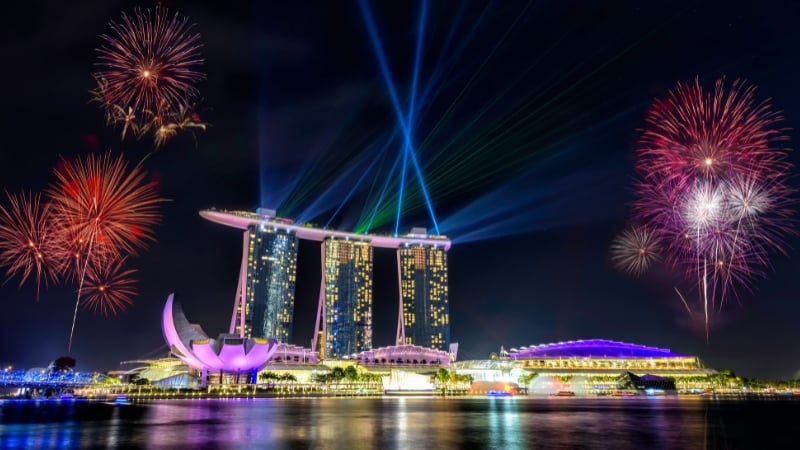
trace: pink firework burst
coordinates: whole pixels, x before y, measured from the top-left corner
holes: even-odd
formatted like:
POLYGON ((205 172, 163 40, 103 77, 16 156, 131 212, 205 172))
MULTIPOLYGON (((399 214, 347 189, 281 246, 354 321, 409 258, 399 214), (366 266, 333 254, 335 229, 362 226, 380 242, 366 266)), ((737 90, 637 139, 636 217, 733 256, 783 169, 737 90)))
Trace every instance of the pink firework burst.
POLYGON ((97 65, 102 69, 94 75, 98 85, 94 93, 95 98, 106 110, 106 117, 109 122, 124 125, 123 133, 130 129, 135 132, 137 128, 157 118, 171 115, 190 104, 199 94, 194 84, 206 77, 198 68, 204 62, 199 53, 199 34, 192 32, 192 25, 176 14, 170 15, 167 9, 157 5, 155 12, 135 10, 133 17, 123 13, 121 22, 110 22, 111 33, 100 36, 106 42, 97 50, 99 54, 97 65))
POLYGON ((755 102, 755 86, 746 86, 744 82, 739 80, 733 82, 730 88, 726 89, 724 78, 716 81, 713 91, 704 90, 697 78, 692 84, 679 83, 676 89, 669 92, 667 98, 655 100, 646 117, 647 127, 642 132, 637 151, 638 158, 637 171, 646 180, 660 178, 665 182, 676 182, 681 188, 685 182, 699 178, 714 178, 746 175, 757 176, 756 181, 761 182, 785 175, 792 165, 787 160, 787 150, 777 144, 788 139, 784 130, 776 126, 783 120, 781 113, 773 110, 769 101, 755 102))
POLYGON ((788 139, 779 125, 783 117, 766 101, 758 103, 755 99, 755 88, 737 80, 727 89, 724 79, 717 80, 712 91, 706 91, 696 78, 692 84, 680 84, 663 99, 656 100, 646 116, 648 127, 642 131, 637 152, 637 198, 634 203, 636 219, 659 236, 667 263, 683 270, 696 287, 703 305, 708 327, 710 312, 721 306, 736 287, 752 288, 753 279, 766 275, 771 252, 785 253, 783 236, 793 231, 794 189, 788 185, 788 174, 792 167, 788 159, 789 150, 781 144, 788 139))

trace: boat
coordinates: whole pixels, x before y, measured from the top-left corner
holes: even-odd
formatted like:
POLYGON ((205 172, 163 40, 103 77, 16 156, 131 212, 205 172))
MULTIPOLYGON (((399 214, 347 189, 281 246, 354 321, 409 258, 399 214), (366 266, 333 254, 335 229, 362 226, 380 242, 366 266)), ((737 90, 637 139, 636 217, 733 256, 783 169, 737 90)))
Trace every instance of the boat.
POLYGON ((116 395, 110 395, 105 399, 108 400, 104 403, 110 404, 121 405, 132 404, 127 394, 118 394, 116 395))
POLYGON ((658 396, 666 396, 667 392, 665 390, 661 389, 652 388, 649 388, 645 389, 645 395, 649 397, 658 396))
POLYGON ((621 397, 627 397, 635 396, 639 395, 635 392, 628 390, 618 390, 614 392, 614 396, 621 397))
POLYGON ((559 391, 556 393, 551 395, 551 396, 558 397, 574 397, 576 396, 575 392, 571 391, 561 390, 563 391, 559 391))
POLYGON ((514 394, 512 392, 501 390, 491 390, 487 392, 487 396, 490 397, 513 397, 514 394))

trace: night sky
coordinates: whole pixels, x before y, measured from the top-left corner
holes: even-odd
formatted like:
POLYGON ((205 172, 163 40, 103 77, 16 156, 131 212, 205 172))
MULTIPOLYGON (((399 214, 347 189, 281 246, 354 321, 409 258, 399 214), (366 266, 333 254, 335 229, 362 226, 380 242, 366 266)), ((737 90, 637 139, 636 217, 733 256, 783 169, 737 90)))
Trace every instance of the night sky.
MULTIPOLYGON (((602 338, 669 348, 676 352, 697 355, 710 366, 748 376, 789 379, 800 367, 799 238, 789 237, 788 256, 773 255, 770 278, 757 282, 753 293, 743 292, 715 318, 708 343, 697 321, 690 320, 672 287, 686 281, 660 266, 638 280, 617 271, 609 261, 610 240, 629 223, 635 145, 648 105, 678 83, 698 77, 708 87, 721 75, 758 84, 757 96, 784 112, 788 129, 799 129, 800 91, 797 87, 800 6, 793 2, 702 2, 509 2, 430 2, 420 60, 413 139, 441 232, 455 240, 450 255, 451 340, 460 343, 459 359, 483 359, 500 348, 577 339, 602 338)), ((212 125, 205 133, 180 135, 143 162, 165 198, 156 243, 129 262, 138 272, 140 294, 126 313, 106 318, 80 310, 72 353, 83 370, 116 370, 121 361, 167 355, 159 318, 167 296, 174 292, 182 301, 187 317, 214 336, 228 328, 241 255, 241 232, 202 220, 197 211, 210 207, 252 210, 259 206, 277 208, 280 214, 342 229, 355 229, 371 206, 368 193, 379 188, 402 147, 395 114, 358 2, 171 2, 164 4, 188 17, 201 37, 206 80, 197 84, 202 96, 201 117, 212 125)), ((2 107, 0 111, 0 185, 10 191, 41 190, 49 184, 59 158, 112 150, 137 163, 153 148, 149 140, 120 139, 120 130, 105 126, 102 111, 89 101, 100 34, 108 32, 108 22, 137 7, 154 7, 155 2, 40 2, 6 4, 0 21, 2 107)), ((76 285, 49 287, 37 302, 32 282, 18 289, 16 277, 0 287, 0 363, 24 367, 43 366, 66 352, 76 285)), ((418 2, 372 2, 371 7, 402 108, 407 108, 412 85, 419 12, 418 2)), ((391 345, 396 331, 397 292, 394 253, 375 249, 374 346, 391 345)), ((294 341, 308 347, 313 330, 320 272, 318 243, 300 243, 294 341)), ((412 169, 400 231, 416 226, 433 228, 412 169)), ((376 231, 393 232, 394 212, 375 224, 376 231)), ((396 208, 396 192, 384 202, 388 212, 396 208)), ((790 130, 790 145, 797 148, 799 136, 790 130)))

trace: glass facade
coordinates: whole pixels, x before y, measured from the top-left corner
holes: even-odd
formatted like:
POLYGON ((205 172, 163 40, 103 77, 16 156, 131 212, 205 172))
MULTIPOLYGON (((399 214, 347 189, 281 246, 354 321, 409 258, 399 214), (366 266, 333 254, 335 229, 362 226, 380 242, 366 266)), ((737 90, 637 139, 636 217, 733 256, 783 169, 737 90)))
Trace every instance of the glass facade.
POLYGON ((325 250, 325 343, 323 355, 327 358, 339 358, 370 349, 372 345, 372 294, 373 248, 368 242, 364 242, 335 239, 328 239, 324 242, 325 250))
MULTIPOLYGON (((298 240, 296 236, 284 230, 264 229, 252 225, 248 231, 246 281, 244 292, 245 322, 244 336, 248 338, 275 338, 281 343, 291 343, 292 334, 298 240)), ((238 334, 242 325, 238 319, 234 331, 238 334)), ((241 317, 240 310, 236 317, 241 317)))
POLYGON ((405 343, 440 350, 448 350, 450 341, 449 328, 449 315, 447 253, 444 248, 432 246, 407 246, 398 249, 400 269, 402 302, 405 343))

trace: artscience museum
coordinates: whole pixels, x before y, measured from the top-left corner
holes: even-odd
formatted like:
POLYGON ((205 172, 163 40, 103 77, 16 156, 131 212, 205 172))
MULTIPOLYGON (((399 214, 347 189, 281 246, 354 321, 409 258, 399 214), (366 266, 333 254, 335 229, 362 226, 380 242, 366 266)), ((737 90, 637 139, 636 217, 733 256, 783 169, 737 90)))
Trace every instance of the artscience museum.
POLYGON ((258 371, 265 366, 279 347, 275 339, 243 338, 236 335, 221 334, 215 339, 209 337, 200 326, 189 322, 173 293, 168 298, 163 313, 162 325, 165 338, 173 354, 190 367, 206 374, 200 378, 204 380, 216 373, 222 381, 222 375, 235 376, 237 380, 244 376, 251 383, 255 382, 258 371))

